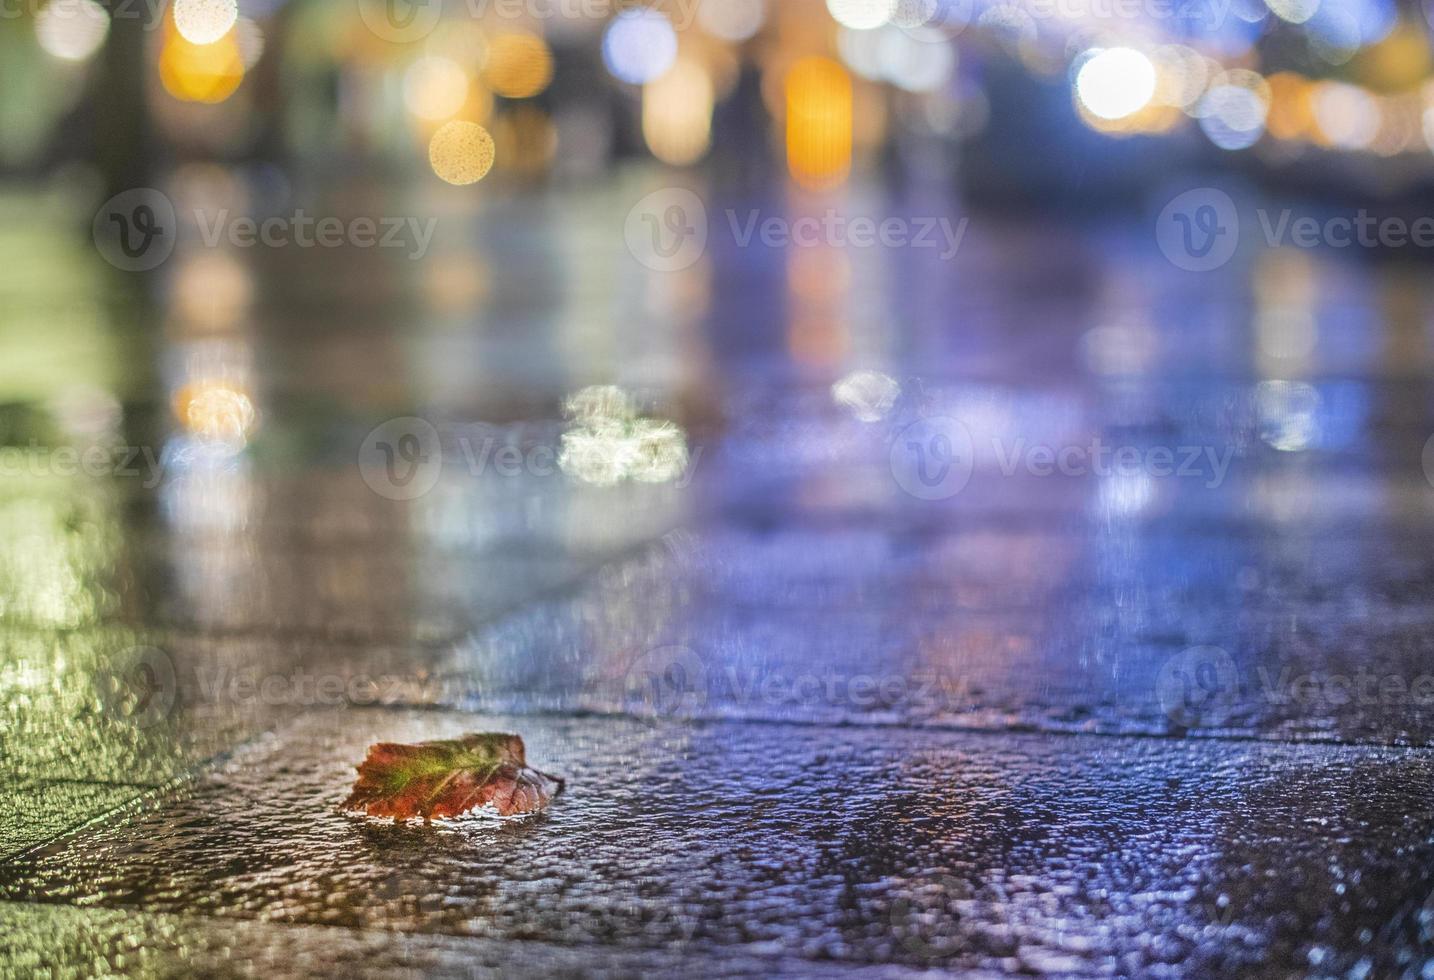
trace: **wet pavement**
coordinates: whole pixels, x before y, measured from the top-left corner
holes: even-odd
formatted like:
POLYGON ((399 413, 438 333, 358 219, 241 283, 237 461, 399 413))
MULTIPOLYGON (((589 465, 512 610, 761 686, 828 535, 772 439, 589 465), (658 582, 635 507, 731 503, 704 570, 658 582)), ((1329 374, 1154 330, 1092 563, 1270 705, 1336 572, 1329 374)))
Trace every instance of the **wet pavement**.
MULTIPOLYGON (((1423 451, 1433 427, 1428 277, 1342 253, 1255 252, 1206 277, 1168 266, 1137 218, 1102 226, 975 219, 960 256, 737 247, 716 213, 707 255, 679 273, 648 270, 621 245, 626 209, 656 186, 637 173, 604 192, 419 197, 405 206, 444 217, 424 262, 345 250, 278 255, 182 246, 146 298, 78 245, 59 202, 0 224, 0 249, 17 260, 0 282, 13 328, 51 320, 2 376, 6 469, 0 480, 0 924, 0 975, 53 963, 62 972, 374 973, 903 974, 929 969, 1079 975, 1421 976, 1434 943, 1434 667, 1429 656, 1434 498, 1423 451), (538 819, 426 829, 369 824, 336 812, 368 743, 452 736, 472 729, 522 732, 535 766, 568 777, 568 791, 538 819), (60 473, 59 447, 137 446, 134 472, 60 473), (63 256, 71 277, 37 274, 24 256, 63 256), (647 433, 636 455, 614 432, 647 433)), ((933 207, 861 189, 851 209, 933 207)))

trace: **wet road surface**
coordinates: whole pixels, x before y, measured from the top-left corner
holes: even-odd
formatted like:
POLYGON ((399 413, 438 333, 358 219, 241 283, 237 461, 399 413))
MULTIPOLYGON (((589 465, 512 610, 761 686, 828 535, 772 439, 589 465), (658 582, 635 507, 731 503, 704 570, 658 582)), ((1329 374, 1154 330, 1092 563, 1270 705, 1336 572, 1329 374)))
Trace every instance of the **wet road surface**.
POLYGON ((1010 974, 1421 976, 1434 930, 1431 613, 1430 367, 1427 276, 1337 253, 1256 252, 1204 278, 1166 265, 1140 221, 1066 228, 975 219, 961 256, 738 248, 717 217, 704 259, 680 273, 644 269, 613 231, 650 186, 637 175, 604 193, 409 201, 444 216, 425 261, 342 250, 278 256, 181 247, 147 298, 117 279, 52 212, 14 214, 0 234, 14 271, 0 280, 23 349, 3 379, 6 468, 0 482, 0 720, 1 972, 142 967, 149 971, 523 973, 898 973, 935 968, 1010 974), (568 793, 533 821, 430 829, 368 825, 335 812, 368 743, 519 730, 536 765, 569 778, 568 793), (125 471, 72 472, 59 448, 135 446, 125 471), (25 273, 24 255, 62 257, 67 278, 25 273), (639 455, 613 431, 659 433, 639 455))

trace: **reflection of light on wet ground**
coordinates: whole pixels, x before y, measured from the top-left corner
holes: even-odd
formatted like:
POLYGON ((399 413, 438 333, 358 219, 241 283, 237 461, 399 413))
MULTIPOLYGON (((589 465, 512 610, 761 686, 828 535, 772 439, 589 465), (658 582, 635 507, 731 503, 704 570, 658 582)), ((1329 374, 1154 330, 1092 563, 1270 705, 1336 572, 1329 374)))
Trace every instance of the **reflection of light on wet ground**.
POLYGON ((1155 499, 1157 490, 1153 479, 1145 472, 1113 472, 1100 475, 1097 500, 1097 513, 1117 517, 1133 517, 1145 511, 1155 499))
POLYGON ((248 393, 227 381, 201 381, 185 385, 176 392, 174 398, 174 413, 190 432, 208 445, 228 451, 236 451, 244 446, 257 421, 257 413, 248 393))
POLYGON ((1138 321, 1093 327, 1081 340, 1087 366, 1096 374, 1108 376, 1132 376, 1146 374, 1157 354, 1157 337, 1147 324, 1138 321))
POLYGON ((1318 330, 1315 308, 1317 293, 1316 272, 1311 257, 1291 250, 1280 250, 1264 256, 1256 266, 1254 283, 1256 300, 1254 326, 1262 373, 1272 377, 1299 375, 1308 370, 1318 342, 1318 330))
POLYGON ((672 422, 638 417, 634 401, 627 392, 612 386, 587 388, 568 399, 567 412, 572 425, 563 435, 559 463, 564 472, 583 482, 602 487, 610 487, 628 479, 646 483, 666 483, 678 479, 687 467, 689 456, 684 432, 672 422))
POLYGON ((851 168, 853 139, 853 91, 851 78, 839 63, 823 57, 808 57, 799 61, 789 69, 786 79, 786 122, 788 165, 793 178, 804 188, 829 189, 845 180, 851 168))
MULTIPOLYGON (((648 577, 623 565, 584 599, 515 615, 474 638, 474 659, 539 700, 543 676, 522 673, 540 647, 553 676, 626 657, 677 634, 711 640, 718 667, 777 662, 799 674, 863 646, 868 663, 897 664, 912 650, 939 666, 975 664, 997 679, 1021 672, 1099 688, 1102 678, 1081 668, 1115 661, 1119 641, 1143 630, 1170 636, 1188 601, 1200 622, 1219 618, 1223 571, 1265 559, 1244 538, 1299 528, 1280 519, 1297 513, 1313 519, 1331 496, 1322 454, 1266 451, 1261 432, 1278 442, 1310 420, 1295 397, 1256 393, 1248 378, 1295 379, 1260 367, 1262 327, 1243 321, 1245 293, 1203 295, 1183 309, 1160 309, 1167 281, 1073 297, 1067 289, 955 268, 911 291, 904 258, 812 249, 744 294, 730 287, 734 258, 715 249, 692 275, 655 276, 590 244, 639 194, 620 201, 502 202, 501 237, 452 232, 442 270, 402 268, 428 308, 343 329, 298 318, 265 323, 227 353, 198 356, 200 348, 172 334, 170 390, 219 381, 214 422, 243 421, 222 385, 235 384, 257 413, 275 388, 288 400, 318 384, 344 392, 334 415, 268 408, 262 438, 311 439, 288 465, 303 495, 271 492, 270 460, 206 457, 174 469, 162 496, 161 527, 126 540, 118 511, 102 511, 117 550, 77 552, 62 509, 16 511, 15 523, 49 521, 42 547, 62 556, 13 593, 44 622, 68 622, 116 609, 116 596, 94 585, 128 548, 159 537, 174 606, 200 622, 243 624, 244 597, 278 589, 257 561, 299 526, 305 547, 353 546, 314 577, 334 609, 387 590, 444 612, 428 635, 461 628, 468 610, 452 608, 534 556, 599 562, 613 546, 636 548, 661 524, 711 516, 671 486, 641 484, 643 413, 690 420, 686 406, 706 398, 731 432, 718 445, 730 464, 705 485, 723 507, 733 500, 761 533, 729 534, 698 568, 668 564, 648 577), (622 468, 633 476, 601 490, 581 479, 472 477, 456 452, 432 496, 406 510, 367 495, 354 504, 343 475, 302 469, 313 447, 356 425, 346 411, 434 396, 443 405, 495 405, 517 417, 552 419, 565 391, 593 377, 621 379, 623 389, 592 389, 573 401, 573 428, 596 433, 601 480, 622 468), (1136 427, 1132 440, 1237 441, 1253 450, 1240 472, 1265 470, 1246 496, 1148 478, 1006 480, 990 442, 1083 446, 1114 419, 1136 427), (887 425, 854 425, 848 410, 879 413, 885 396, 840 398, 831 386, 872 365, 907 389, 884 416, 894 428, 910 410, 962 419, 984 457, 976 483, 948 506, 911 500, 893 486, 883 453, 887 425), (800 318, 840 315, 843 308, 894 314, 854 318, 844 353, 813 372, 791 355, 782 332, 800 318), (412 556, 412 580, 376 569, 367 551, 412 556), (1194 539, 1170 528, 1218 526, 1230 519, 1241 533, 1194 539), (661 389, 660 411, 626 393, 661 389)), ((1334 305, 1319 342, 1360 353, 1359 372, 1393 369, 1380 345, 1379 278, 1342 271, 1318 279, 1334 305)), ((1330 425, 1342 425, 1347 453, 1367 452, 1372 422, 1405 411, 1395 394, 1371 416, 1368 379, 1321 382, 1317 448, 1330 449, 1330 425)), ((977 243, 1002 271, 1046 254, 1030 235, 977 243)), ((1039 723, 1044 706, 996 704, 989 693, 978 706, 992 724, 1039 723)), ((647 459, 662 476, 682 433, 654 418, 647 459)), ((1137 262, 1111 262, 1085 274, 1123 281, 1149 273, 1137 262)), ((170 448, 183 458, 199 444, 186 427, 170 448)), ((33 556, 16 553, 15 575, 31 574, 33 556)), ((268 296, 256 263, 252 295, 268 296)), ((101 369, 99 391, 120 391, 101 369)))
POLYGON ((876 371, 855 371, 832 385, 832 397, 835 402, 848 410, 858 421, 873 422, 881 420, 890 412, 901 392, 900 385, 889 376, 876 371))
POLYGON ((1260 437, 1273 448, 1285 452, 1297 452, 1310 448, 1318 442, 1320 434, 1319 414, 1321 407, 1321 399, 1318 391, 1311 385, 1299 382, 1279 381, 1264 381, 1256 388, 1256 402, 1260 417, 1260 437))

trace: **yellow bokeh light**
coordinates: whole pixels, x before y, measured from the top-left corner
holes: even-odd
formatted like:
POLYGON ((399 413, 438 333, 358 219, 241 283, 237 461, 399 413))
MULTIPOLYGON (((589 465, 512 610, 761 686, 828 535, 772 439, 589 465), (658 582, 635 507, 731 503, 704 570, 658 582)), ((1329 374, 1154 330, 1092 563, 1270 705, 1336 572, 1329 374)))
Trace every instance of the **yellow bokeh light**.
POLYGON ((1381 92, 1396 92, 1415 87, 1429 74, 1431 67, 1431 52, 1425 29, 1406 22, 1401 24, 1381 41, 1360 51, 1353 64, 1356 75, 1367 85, 1381 92))
POLYGON ((441 179, 453 185, 468 185, 481 180, 492 168, 495 158, 495 146, 493 138, 485 128, 475 123, 463 121, 451 121, 439 128, 429 143, 429 158, 433 171, 441 179))
POLYGON ((710 78, 702 66, 689 60, 679 60, 671 70, 660 78, 644 87, 642 119, 644 137, 654 156, 666 163, 679 166, 694 163, 706 153, 710 145, 711 122, 714 102, 714 88, 710 78))
POLYGON ((176 392, 173 399, 173 409, 176 417, 189 432, 209 442, 237 447, 245 444, 257 421, 257 413, 248 394, 233 381, 201 381, 185 385, 176 392))
POLYGON ((839 63, 824 57, 814 56, 801 59, 792 66, 786 77, 786 137, 789 169, 793 178, 802 186, 815 189, 830 188, 843 182, 850 172, 853 140, 853 88, 851 78, 839 63))
POLYGON ((543 91, 552 80, 553 60, 551 52, 542 38, 527 33, 506 33, 493 38, 489 47, 487 64, 484 69, 484 79, 497 95, 515 99, 531 97, 543 91))
POLYGON ((1275 138, 1285 140, 1299 140, 1309 138, 1315 128, 1311 100, 1312 84, 1304 77, 1292 72, 1281 72, 1269 77, 1268 82, 1271 97, 1270 106, 1266 121, 1267 130, 1275 138))
POLYGON ((245 75, 243 57, 235 35, 232 31, 214 43, 197 46, 172 30, 165 39, 159 60, 159 75, 164 88, 175 98, 185 101, 208 103, 222 102, 237 90, 245 75))

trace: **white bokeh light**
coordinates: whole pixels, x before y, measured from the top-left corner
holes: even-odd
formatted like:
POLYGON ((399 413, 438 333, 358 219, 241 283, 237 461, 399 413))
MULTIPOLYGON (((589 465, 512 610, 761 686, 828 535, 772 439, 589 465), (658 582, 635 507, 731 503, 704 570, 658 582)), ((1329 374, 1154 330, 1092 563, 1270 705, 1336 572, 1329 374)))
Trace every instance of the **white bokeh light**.
POLYGON ((92 0, 53 0, 38 12, 35 23, 36 36, 41 48, 51 55, 69 61, 83 61, 92 56, 104 42, 111 22, 105 8, 92 0))
POLYGON ((1200 124, 1207 137, 1219 148, 1230 151, 1246 149, 1258 142, 1264 132, 1268 106, 1259 93, 1246 86, 1234 84, 1222 84, 1212 87, 1202 100, 1199 107, 1200 124))
POLYGON ((698 9, 698 21, 706 32, 719 39, 735 43, 750 39, 761 29, 767 17, 766 0, 723 0, 723 2, 703 2, 698 9))
POLYGON ((1286 22, 1298 24, 1307 22, 1320 10, 1321 0, 1265 0, 1266 4, 1275 15, 1286 22))
POLYGON ((235 24, 238 18, 237 0, 174 0, 173 11, 175 26, 184 39, 196 45, 207 45, 220 40, 235 24))
POLYGON ((603 42, 604 61, 612 75, 622 81, 632 84, 644 84, 653 81, 668 71, 676 61, 678 46, 676 35, 667 17, 659 11, 649 8, 634 8, 621 14, 610 23, 603 42))
POLYGON ((860 30, 868 30, 880 27, 890 22, 896 11, 896 0, 827 0, 827 7, 833 18, 843 26, 860 30))
POLYGON ((1154 66, 1147 56, 1133 48, 1118 47, 1101 50, 1092 55, 1079 70, 1076 81, 1076 91, 1082 105, 1095 116, 1109 120, 1120 119, 1131 115, 1146 106, 1155 94, 1157 78, 1154 66))

